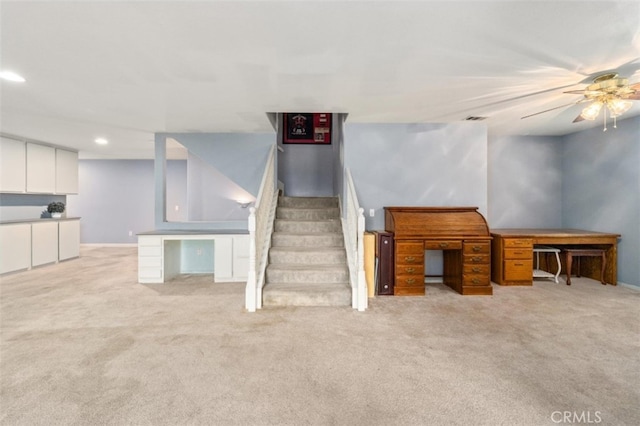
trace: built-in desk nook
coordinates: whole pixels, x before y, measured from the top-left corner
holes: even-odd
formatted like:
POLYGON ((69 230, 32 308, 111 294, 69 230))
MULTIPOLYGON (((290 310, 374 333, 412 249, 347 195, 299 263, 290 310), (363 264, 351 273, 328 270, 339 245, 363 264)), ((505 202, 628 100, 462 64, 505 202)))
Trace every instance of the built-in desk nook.
POLYGON ((425 295, 425 287, 424 254, 426 250, 443 250, 443 283, 464 295, 492 295, 492 288, 490 279, 491 251, 491 238, 485 218, 477 211, 477 207, 385 207, 385 231, 393 233, 395 260, 394 295, 425 295))
POLYGON ((248 231, 236 230, 228 230, 187 231, 153 231, 138 234, 138 283, 162 283, 182 274, 211 274, 217 282, 247 281, 249 265, 249 236, 248 231))
MULTIPOLYGON (((535 245, 551 246, 561 251, 560 257, 564 262, 562 268, 566 274, 567 267, 566 256, 566 249, 579 248, 586 250, 593 249, 597 252, 599 256, 584 257, 574 270, 578 275, 615 285, 617 284, 617 241, 620 235, 615 234, 573 229, 492 229, 492 281, 501 285, 532 285, 533 279, 533 254, 535 245), (604 250, 604 257, 600 256, 600 250, 604 250)), ((547 271, 551 273, 551 266, 543 264, 547 271)))

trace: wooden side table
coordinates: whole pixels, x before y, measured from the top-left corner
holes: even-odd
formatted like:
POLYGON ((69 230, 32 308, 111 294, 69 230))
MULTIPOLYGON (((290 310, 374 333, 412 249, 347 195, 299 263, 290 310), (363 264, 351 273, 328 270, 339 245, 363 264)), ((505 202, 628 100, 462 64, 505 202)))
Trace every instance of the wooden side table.
POLYGON ((606 265, 606 255, 604 249, 590 248, 564 248, 566 259, 566 269, 567 279, 566 281, 567 285, 571 285, 571 274, 573 258, 575 257, 578 265, 577 272, 577 276, 580 277, 580 257, 586 256, 597 257, 601 257, 602 261, 601 270, 601 276, 600 278, 601 284, 606 285, 604 278, 604 274, 606 265))

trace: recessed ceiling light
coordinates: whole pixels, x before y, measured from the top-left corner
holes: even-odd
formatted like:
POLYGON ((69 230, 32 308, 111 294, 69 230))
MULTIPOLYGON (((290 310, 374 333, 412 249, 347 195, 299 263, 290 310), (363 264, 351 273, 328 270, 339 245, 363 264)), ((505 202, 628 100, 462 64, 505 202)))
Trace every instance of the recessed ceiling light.
POLYGON ((108 140, 104 138, 96 138, 95 141, 95 143, 100 145, 104 145, 108 144, 108 140))
POLYGON ((0 78, 1 78, 5 80, 16 82, 26 82, 25 78, 11 71, 3 71, 1 72, 0 73, 0 78))

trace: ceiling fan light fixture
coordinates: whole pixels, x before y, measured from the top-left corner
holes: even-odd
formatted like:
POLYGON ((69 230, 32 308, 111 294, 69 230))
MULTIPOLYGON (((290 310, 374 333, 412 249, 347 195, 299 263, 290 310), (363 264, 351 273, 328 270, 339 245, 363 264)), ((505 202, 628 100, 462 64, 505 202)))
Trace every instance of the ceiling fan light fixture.
POLYGON ((599 114, 604 102, 599 101, 596 101, 591 104, 582 110, 581 117, 586 120, 592 121, 596 119, 599 114))
POLYGON ((611 117, 616 117, 621 115, 629 110, 632 106, 632 101, 618 98, 608 101, 608 107, 611 113, 611 117))

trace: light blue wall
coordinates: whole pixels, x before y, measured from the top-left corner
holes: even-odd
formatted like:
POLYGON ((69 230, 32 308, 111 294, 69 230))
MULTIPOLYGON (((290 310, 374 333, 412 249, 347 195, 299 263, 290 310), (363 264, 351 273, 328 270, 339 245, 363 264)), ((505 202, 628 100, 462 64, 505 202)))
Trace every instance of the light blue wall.
POLYGON ((71 195, 67 197, 69 214, 81 217, 81 243, 133 243, 137 242, 136 233, 153 229, 153 161, 145 160, 79 160, 79 195, 71 195), (129 237, 129 230, 133 235, 129 237))
POLYGON ((155 145, 154 192, 155 230, 220 229, 246 231, 247 225, 248 210, 237 212, 238 206, 235 200, 243 198, 248 194, 254 198, 258 193, 269 151, 276 140, 275 133, 236 134, 226 133, 156 133, 155 138, 155 145), (170 206, 167 192, 166 145, 168 137, 175 139, 187 149, 191 159, 197 158, 197 162, 187 166, 188 222, 170 222, 166 206, 170 206), (211 193, 224 194, 216 203, 206 199, 206 195, 211 193), (207 185, 207 193, 203 195, 203 185, 207 185))
POLYGON ((426 124, 350 124, 346 122, 344 128, 344 144, 345 166, 351 170, 360 204, 365 211, 367 230, 384 230, 384 206, 469 206, 478 207, 480 212, 486 216, 488 207, 487 196, 487 127, 480 123, 426 124), (369 209, 375 209, 375 217, 369 217, 369 209))
POLYGON ((640 286, 640 116, 619 121, 615 130, 610 123, 606 132, 599 127, 565 136, 563 144, 562 161, 563 176, 562 197, 563 226, 567 227, 622 234, 618 247, 618 280, 624 283, 640 286))
POLYGON ((489 138, 488 150, 489 172, 489 213, 487 219, 491 228, 562 228, 562 137, 518 136, 511 137, 489 138))
MULTIPOLYGON (((67 216, 81 216, 81 243, 137 243, 136 233, 154 230, 154 160, 79 160, 79 195, 67 195, 67 216), (133 235, 129 237, 129 230, 133 235)), ((185 162, 170 161, 167 167, 168 172, 177 182, 185 176, 185 162)), ((184 204, 184 196, 168 187, 168 198, 175 204, 184 204)))

